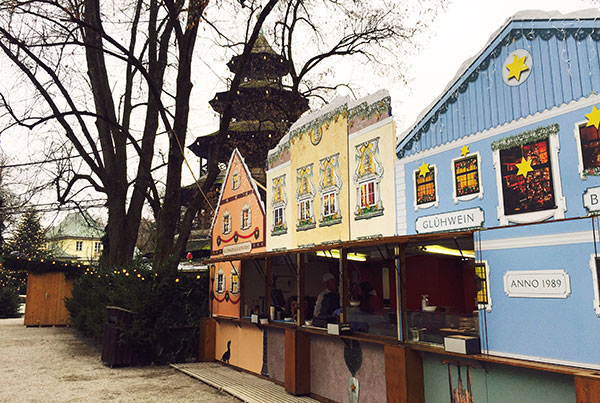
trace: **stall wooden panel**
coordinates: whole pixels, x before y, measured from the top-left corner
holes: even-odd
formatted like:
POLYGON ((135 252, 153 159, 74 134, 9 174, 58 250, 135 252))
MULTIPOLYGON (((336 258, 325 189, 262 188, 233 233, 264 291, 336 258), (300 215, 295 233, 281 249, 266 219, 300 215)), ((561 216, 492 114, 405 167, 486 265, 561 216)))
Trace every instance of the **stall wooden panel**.
POLYGON ((310 341, 309 334, 292 329, 286 329, 285 334, 285 388, 287 392, 296 395, 304 395, 310 393, 310 341))
POLYGON ((576 399, 577 403, 593 403, 600 402, 600 377, 593 377, 575 376, 574 378, 576 394, 576 399))
POLYGON ((27 291, 24 324, 27 326, 61 326, 68 325, 70 321, 70 317, 65 305, 65 298, 71 297, 73 281, 66 279, 64 273, 58 272, 53 273, 33 274, 28 274, 27 291))
POLYGON ((387 403, 425 403, 424 390, 423 367, 422 360, 418 353, 408 348, 397 345, 384 345, 385 365, 387 403))
POLYGON ((216 323, 214 319, 210 318, 201 318, 199 325, 199 355, 198 359, 200 362, 213 361, 215 360, 215 352, 216 330, 216 323))

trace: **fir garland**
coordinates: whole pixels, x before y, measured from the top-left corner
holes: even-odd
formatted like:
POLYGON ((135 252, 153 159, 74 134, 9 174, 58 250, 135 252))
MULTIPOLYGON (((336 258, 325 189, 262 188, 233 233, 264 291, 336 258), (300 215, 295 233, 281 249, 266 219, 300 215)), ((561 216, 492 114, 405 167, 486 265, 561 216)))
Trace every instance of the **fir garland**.
POLYGON ((560 127, 555 123, 548 126, 541 126, 535 129, 530 130, 495 141, 491 144, 491 148, 493 151, 506 150, 515 147, 520 146, 545 139, 552 135, 556 135, 559 131, 560 127))
POLYGON ((322 115, 317 118, 312 120, 309 122, 290 132, 289 137, 290 141, 294 138, 302 135, 305 133, 309 133, 312 131, 317 131, 322 126, 329 123, 337 118, 341 114, 345 119, 348 113, 347 104, 344 104, 334 110, 322 115))
POLYGON ((591 167, 593 168, 588 168, 583 171, 583 175, 584 177, 591 176, 600 176, 600 167, 591 167))
POLYGON ((371 104, 364 102, 348 110, 348 120, 350 121, 356 117, 360 117, 362 119, 368 119, 374 115, 378 114, 382 116, 386 114, 390 115, 391 105, 391 97, 387 96, 378 101, 371 104))

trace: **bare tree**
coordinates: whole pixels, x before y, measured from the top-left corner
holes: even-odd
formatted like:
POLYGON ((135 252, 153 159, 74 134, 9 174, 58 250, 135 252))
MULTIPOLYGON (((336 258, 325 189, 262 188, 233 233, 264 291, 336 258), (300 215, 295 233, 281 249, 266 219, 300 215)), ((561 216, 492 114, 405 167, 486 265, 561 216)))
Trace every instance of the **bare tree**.
MULTIPOLYGON (((84 165, 64 164, 55 182, 59 202, 66 202, 87 187, 105 195, 108 214, 107 234, 109 241, 106 261, 113 266, 123 266, 131 260, 145 203, 150 206, 156 218, 156 245, 154 264, 158 270, 174 270, 178 259, 182 256, 194 219, 205 203, 204 195, 212 186, 218 174, 217 157, 231 122, 234 96, 229 96, 221 115, 219 131, 204 182, 181 216, 181 183, 184 147, 189 123, 192 66, 199 27, 204 24, 213 28, 217 38, 239 55, 236 73, 230 81, 228 91, 233 95, 237 92, 253 46, 263 26, 274 39, 283 55, 293 63, 289 86, 293 91, 327 100, 327 92, 337 89, 337 84, 324 81, 338 57, 358 56, 364 61, 375 61, 382 50, 398 51, 397 43, 410 44, 413 34, 425 25, 419 21, 435 13, 435 7, 411 14, 413 21, 402 19, 404 9, 397 2, 357 0, 217 0, 212 10, 218 17, 208 21, 205 14, 210 0, 128 0, 124 3, 95 0, 8 0, 0 4, 0 48, 6 57, 21 73, 21 86, 28 88, 28 102, 24 105, 11 93, 0 93, 0 106, 11 119, 5 130, 18 126, 39 132, 50 124, 68 143, 84 165), (160 136, 168 137, 164 159, 157 161, 155 156, 160 148, 160 136), (238 27, 243 20, 245 30, 222 31, 221 20, 238 27), (159 190, 159 181, 164 181, 164 188, 159 190), (264 24, 270 15, 272 22, 264 24)), ((434 5, 444 4, 445 0, 429 0, 434 5)))
MULTIPOLYGON (((2 94, 3 106, 15 124, 34 130, 48 122, 55 122, 86 165, 88 170, 67 169, 56 183, 59 201, 64 201, 84 183, 106 196, 108 212, 108 263, 117 266, 130 262, 136 241, 144 203, 149 203, 157 218, 157 243, 155 263, 160 268, 174 268, 166 262, 176 260, 183 250, 187 236, 179 237, 179 244, 174 243, 175 232, 179 223, 181 174, 188 122, 192 62, 198 28, 208 0, 131 0, 121 10, 115 4, 101 5, 99 0, 53 0, 25 1, 13 0, 0 5, 0 48, 6 56, 22 73, 26 83, 35 90, 37 108, 21 110, 13 107, 7 94, 2 94), (164 196, 160 198, 153 173, 153 160, 157 135, 166 133, 168 140, 164 196), (132 153, 137 165, 132 169, 129 161, 132 153)), ((265 7, 248 42, 248 52, 257 36, 261 24, 277 1, 271 0, 265 7)), ((181 225, 184 232, 202 204, 200 200, 190 208, 181 225)), ((209 181, 214 181, 215 169, 209 170, 209 181)))

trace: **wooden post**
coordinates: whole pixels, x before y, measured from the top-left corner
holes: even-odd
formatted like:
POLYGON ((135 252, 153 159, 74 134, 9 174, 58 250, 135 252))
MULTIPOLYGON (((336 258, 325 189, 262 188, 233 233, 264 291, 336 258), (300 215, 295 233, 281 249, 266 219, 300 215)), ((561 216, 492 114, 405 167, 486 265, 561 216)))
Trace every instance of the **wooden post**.
POLYGON ((216 321, 212 318, 201 318, 199 324, 199 356, 198 360, 201 362, 206 362, 215 361, 216 329, 216 321))
POLYGON ((576 403, 593 403, 600 402, 600 376, 582 376, 576 375, 574 379, 576 395, 576 403))
POLYGON ((339 287, 341 287, 340 291, 340 305, 341 311, 340 322, 347 322, 347 314, 346 309, 348 304, 349 292, 348 264, 347 255, 347 249, 340 249, 339 270, 339 287))
POLYGON ((272 287, 272 261, 270 257, 267 257, 265 263, 265 294, 266 310, 267 316, 270 312, 270 307, 272 303, 271 299, 272 287))
POLYGON ((305 395, 310 393, 310 338, 308 333, 300 331, 296 329, 285 329, 285 390, 289 393, 296 395, 305 395))
POLYGON ((399 317, 398 318, 398 322, 401 326, 401 334, 399 334, 399 340, 407 340, 408 331, 407 327, 406 318, 407 296, 406 277, 406 260, 405 255, 406 245, 401 243, 398 248, 398 252, 397 264, 399 265, 400 275, 400 284, 397 285, 397 290, 399 290, 399 298, 400 304, 398 308, 399 317))
POLYGON ((385 369, 386 387, 387 403, 424 403, 424 385, 422 360, 419 354, 410 348, 398 345, 384 345, 385 369))
POLYGON ((306 254, 297 254, 297 265, 296 269, 297 274, 296 279, 297 293, 298 297, 297 302, 298 309, 297 314, 297 319, 296 323, 299 327, 303 325, 306 317, 306 310, 307 308, 305 298, 305 271, 306 263, 305 265, 306 254))

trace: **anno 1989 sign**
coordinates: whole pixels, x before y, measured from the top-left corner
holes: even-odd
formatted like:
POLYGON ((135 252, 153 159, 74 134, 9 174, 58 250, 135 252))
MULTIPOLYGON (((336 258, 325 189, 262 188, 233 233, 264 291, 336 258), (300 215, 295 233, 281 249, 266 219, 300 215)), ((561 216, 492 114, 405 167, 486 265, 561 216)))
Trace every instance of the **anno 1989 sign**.
POLYGON ((539 298, 567 298, 570 293, 570 282, 569 275, 563 270, 532 270, 528 271, 507 271, 504 276, 504 289, 506 294, 510 297, 539 298))

